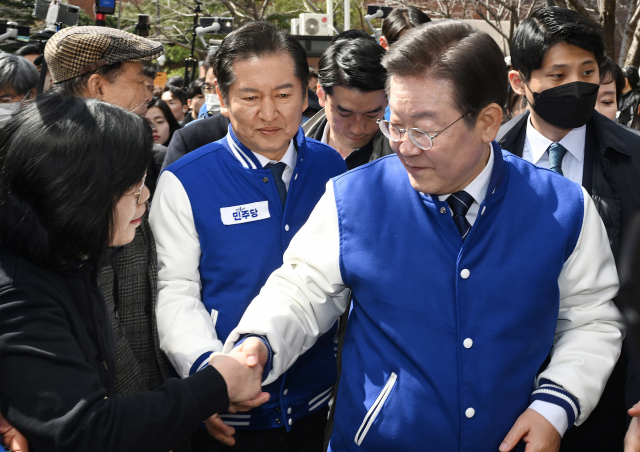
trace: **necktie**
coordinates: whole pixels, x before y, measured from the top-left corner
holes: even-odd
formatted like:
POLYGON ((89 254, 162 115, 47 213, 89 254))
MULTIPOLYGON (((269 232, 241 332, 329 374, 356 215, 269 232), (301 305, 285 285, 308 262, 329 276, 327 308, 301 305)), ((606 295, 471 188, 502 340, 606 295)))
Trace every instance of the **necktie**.
POLYGON ((273 175, 274 181, 276 185, 280 198, 283 208, 286 200, 287 192, 286 186, 282 178, 282 174, 286 168, 286 164, 282 162, 276 163, 270 163, 264 166, 265 169, 270 169, 273 175))
POLYGON ((553 171, 561 175, 564 175, 562 169, 562 162, 564 157, 567 152, 566 148, 560 144, 555 142, 550 145, 548 149, 549 161, 549 168, 553 171))
POLYGON ((469 208, 474 201, 474 198, 465 191, 460 191, 450 195, 447 199, 447 202, 453 213, 453 219, 459 231, 463 241, 471 228, 471 226, 466 217, 469 208))

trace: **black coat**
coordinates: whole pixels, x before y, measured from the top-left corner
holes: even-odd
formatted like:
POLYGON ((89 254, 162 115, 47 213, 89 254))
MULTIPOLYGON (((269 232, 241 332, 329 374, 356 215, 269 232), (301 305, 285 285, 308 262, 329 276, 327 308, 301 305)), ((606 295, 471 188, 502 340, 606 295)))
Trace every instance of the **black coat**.
POLYGON ((0 413, 28 439, 30 451, 93 451, 169 451, 187 438, 201 422, 213 414, 227 409, 229 404, 226 385, 222 377, 212 366, 184 380, 170 379, 157 390, 126 397, 115 394, 115 343, 107 309, 98 282, 98 272, 87 264, 77 264, 63 272, 53 272, 39 267, 27 260, 0 248, 0 413))
MULTIPOLYGON (((618 260, 621 240, 636 212, 640 211, 640 132, 618 124, 595 111, 592 119, 587 123, 583 177, 582 185, 591 196, 606 228, 614 257, 618 260)), ((622 452, 627 423, 626 410, 640 399, 638 376, 634 368, 628 368, 629 355, 623 341, 623 352, 608 381, 599 403, 585 423, 568 431, 563 438, 560 452, 622 452)), ((529 110, 502 126, 496 138, 503 148, 520 157, 523 153, 529 110)))
MULTIPOLYGON (((583 180, 583 186, 591 196, 606 227, 614 257, 618 257, 621 237, 625 234, 625 229, 635 212, 640 211, 640 132, 618 124, 595 111, 592 119, 587 123, 583 180)), ((496 139, 503 148, 520 157, 522 156, 526 133, 526 126, 529 115, 527 111, 502 126, 496 139)))
POLYGON ((227 135, 230 122, 228 118, 217 113, 216 115, 198 120, 181 129, 177 130, 174 134, 169 145, 161 171, 180 158, 190 152, 208 144, 219 140, 223 138, 227 135))

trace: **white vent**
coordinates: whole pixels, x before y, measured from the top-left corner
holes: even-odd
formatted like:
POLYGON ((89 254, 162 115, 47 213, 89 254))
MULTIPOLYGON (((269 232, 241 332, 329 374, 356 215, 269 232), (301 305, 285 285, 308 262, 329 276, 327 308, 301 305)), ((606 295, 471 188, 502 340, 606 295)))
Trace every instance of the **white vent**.
POLYGON ((299 31, 300 35, 309 36, 332 36, 332 31, 331 22, 327 14, 312 14, 304 13, 300 14, 299 23, 299 31))

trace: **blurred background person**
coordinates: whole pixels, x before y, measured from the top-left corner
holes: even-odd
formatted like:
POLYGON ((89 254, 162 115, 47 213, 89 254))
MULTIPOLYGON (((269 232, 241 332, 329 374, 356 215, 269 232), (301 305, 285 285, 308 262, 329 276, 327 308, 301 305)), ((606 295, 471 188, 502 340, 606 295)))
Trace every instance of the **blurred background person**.
POLYGON ((155 188, 156 182, 160 174, 160 170, 165 159, 167 148, 174 134, 181 126, 174 117, 170 108, 162 99, 155 99, 149 103, 147 112, 145 117, 149 122, 152 128, 154 144, 153 149, 153 158, 155 170, 147 175, 152 179, 150 190, 155 193, 155 188))
POLYGON ((165 85, 165 87, 171 86, 176 87, 182 89, 184 85, 184 79, 182 76, 176 75, 177 76, 173 76, 168 79, 165 85))
POLYGON ((34 98, 36 93, 39 77, 36 67, 28 60, 19 56, 4 53, 0 55, 0 128, 10 119, 13 114, 17 113, 26 100, 34 98))
POLYGON ((318 69, 315 67, 309 67, 309 82, 308 86, 310 90, 316 93, 317 88, 318 76, 318 69))
POLYGON ((408 30, 431 21, 428 15, 413 6, 401 7, 394 8, 386 19, 384 19, 382 26, 382 35, 380 38, 380 45, 387 50, 408 30))
POLYGON ((205 83, 205 78, 200 78, 190 83, 186 93, 187 99, 187 105, 189 110, 181 124, 183 126, 198 118, 199 112, 205 102, 205 96, 202 89, 205 83))
POLYGON ((161 97, 162 100, 168 105, 172 112, 175 119, 179 122, 183 121, 187 113, 189 108, 187 104, 187 94, 180 88, 169 85, 167 85, 161 97))
POLYGON ((521 96, 511 89, 509 87, 507 101, 507 105, 505 109, 505 117, 503 121, 506 122, 518 116, 524 112, 528 107, 528 102, 525 96, 521 96))
MULTIPOLYGON (((21 56, 35 65, 35 61, 41 54, 36 45, 32 44, 28 44, 23 46, 16 51, 13 55, 21 56)), ((38 68, 39 71, 39 65, 38 68)))
POLYGON ((598 112, 612 120, 616 120, 618 110, 618 106, 625 84, 625 78, 621 69, 611 58, 605 56, 600 67, 600 85, 595 108, 598 112))
POLYGON ((230 402, 257 398, 257 404, 267 398, 261 391, 262 365, 248 367, 244 358, 221 355, 211 357, 210 366, 194 378, 169 380, 160 389, 128 398, 115 394, 116 347, 107 309, 97 276, 111 254, 109 247, 123 246, 133 240, 150 194, 143 184, 152 145, 151 129, 143 118, 107 103, 56 94, 42 95, 23 109, 0 134, 0 279, 0 395, 2 416, 26 438, 34 451, 155 451, 175 448, 205 419, 228 408, 230 402))
POLYGON ((638 69, 634 66, 627 66, 622 69, 625 79, 625 85, 622 91, 622 95, 618 105, 618 109, 620 112, 618 116, 618 122, 621 124, 630 126, 640 103, 640 77, 638 73, 638 69))

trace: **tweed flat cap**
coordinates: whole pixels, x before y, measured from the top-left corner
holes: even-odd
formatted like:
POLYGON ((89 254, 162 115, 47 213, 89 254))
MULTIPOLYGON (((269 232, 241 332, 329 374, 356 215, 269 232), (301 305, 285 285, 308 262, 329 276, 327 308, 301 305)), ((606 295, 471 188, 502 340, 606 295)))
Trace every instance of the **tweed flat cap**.
POLYGON ((122 62, 135 62, 153 59, 163 54, 163 44, 117 29, 97 26, 76 26, 61 30, 53 35, 46 44, 44 55, 52 77, 52 83, 59 83, 96 70, 102 66, 122 62))

